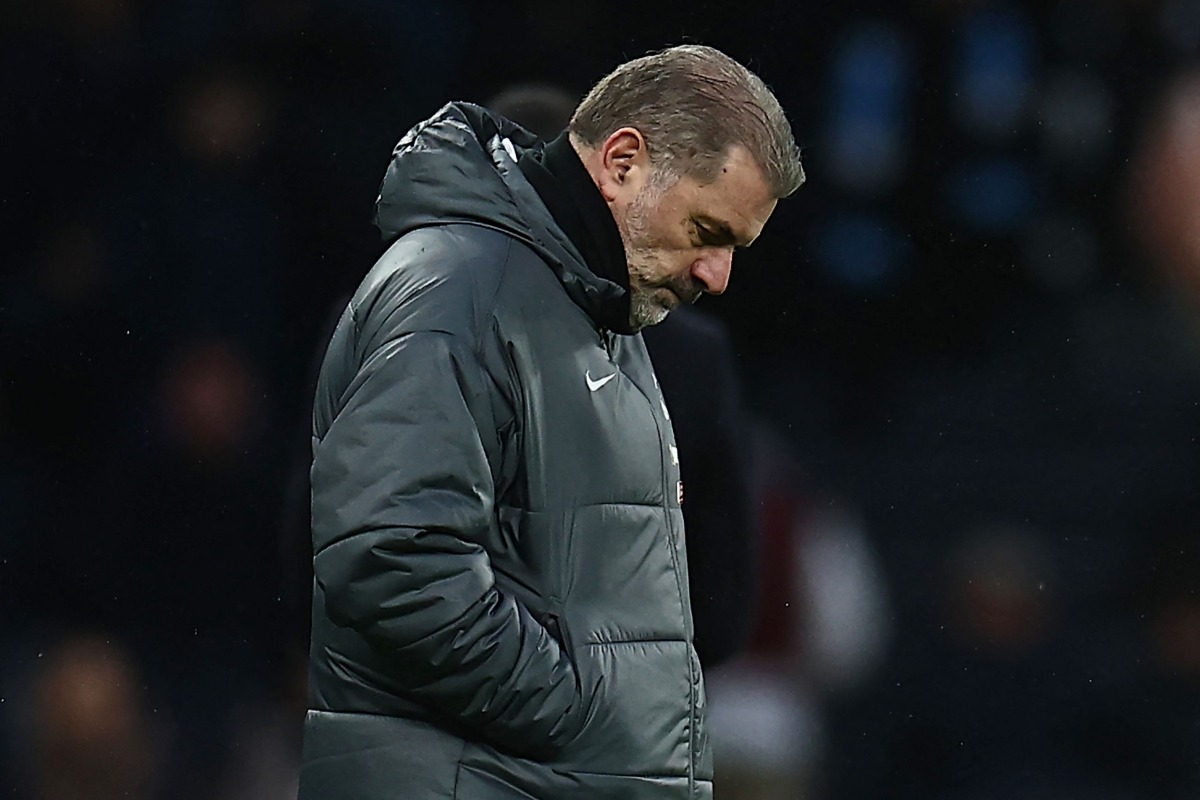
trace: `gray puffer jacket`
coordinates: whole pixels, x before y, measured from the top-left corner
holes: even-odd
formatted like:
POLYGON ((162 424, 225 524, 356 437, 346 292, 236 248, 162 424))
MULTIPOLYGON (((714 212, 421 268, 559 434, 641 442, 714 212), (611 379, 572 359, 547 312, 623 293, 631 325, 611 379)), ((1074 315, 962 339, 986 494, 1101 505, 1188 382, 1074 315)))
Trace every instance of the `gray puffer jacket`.
POLYGON ((526 800, 711 798, 712 762, 705 728, 703 681, 693 646, 677 458, 669 418, 640 336, 614 336, 596 322, 622 290, 590 272, 514 162, 532 136, 473 105, 451 104, 400 140, 381 188, 376 221, 392 244, 357 290, 335 331, 321 371, 314 411, 312 485, 315 576, 310 681, 300 800, 526 800))

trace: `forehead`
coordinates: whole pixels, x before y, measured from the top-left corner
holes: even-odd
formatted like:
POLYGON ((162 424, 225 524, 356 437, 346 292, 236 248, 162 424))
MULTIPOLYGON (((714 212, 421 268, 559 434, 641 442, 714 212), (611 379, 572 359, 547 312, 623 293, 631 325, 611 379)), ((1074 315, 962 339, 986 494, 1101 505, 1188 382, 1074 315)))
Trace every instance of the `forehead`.
POLYGON ((694 178, 684 177, 675 185, 682 195, 684 208, 689 215, 707 217, 709 221, 725 225, 735 234, 739 244, 745 245, 757 238, 775 207, 776 201, 761 169, 745 147, 739 145, 732 148, 726 161, 714 180, 708 183, 701 183, 694 178))

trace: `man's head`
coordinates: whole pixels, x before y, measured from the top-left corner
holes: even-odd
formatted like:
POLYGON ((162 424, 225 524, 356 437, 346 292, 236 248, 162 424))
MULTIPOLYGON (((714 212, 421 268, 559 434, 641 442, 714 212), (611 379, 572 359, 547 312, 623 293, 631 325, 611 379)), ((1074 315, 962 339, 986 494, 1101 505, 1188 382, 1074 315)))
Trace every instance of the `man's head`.
POLYGON ((601 80, 577 107, 568 127, 572 141, 614 215, 624 242, 630 271, 631 323, 635 329, 660 322, 679 302, 692 302, 702 293, 720 294, 728 284, 733 249, 756 240, 779 199, 791 195, 805 178, 791 128, 776 98, 757 76, 715 49, 687 44, 631 61, 601 80))

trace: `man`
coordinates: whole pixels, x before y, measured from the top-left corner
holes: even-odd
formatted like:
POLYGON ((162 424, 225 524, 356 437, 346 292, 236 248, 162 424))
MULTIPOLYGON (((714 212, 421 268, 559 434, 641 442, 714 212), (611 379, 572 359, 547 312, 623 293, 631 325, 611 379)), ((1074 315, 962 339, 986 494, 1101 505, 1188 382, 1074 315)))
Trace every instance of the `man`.
POLYGON ((315 579, 310 684, 300 798, 427 799, 711 798, 711 754, 705 729, 703 684, 694 648, 680 507, 682 485, 668 415, 638 330, 660 321, 677 305, 727 288, 733 249, 756 239, 777 203, 804 181, 791 130, 777 102, 760 80, 715 49, 686 45, 629 62, 605 78, 579 103, 566 134, 540 150, 532 134, 469 104, 451 104, 400 140, 381 188, 375 220, 392 245, 360 285, 334 333, 320 374, 314 413, 312 482, 315 579))

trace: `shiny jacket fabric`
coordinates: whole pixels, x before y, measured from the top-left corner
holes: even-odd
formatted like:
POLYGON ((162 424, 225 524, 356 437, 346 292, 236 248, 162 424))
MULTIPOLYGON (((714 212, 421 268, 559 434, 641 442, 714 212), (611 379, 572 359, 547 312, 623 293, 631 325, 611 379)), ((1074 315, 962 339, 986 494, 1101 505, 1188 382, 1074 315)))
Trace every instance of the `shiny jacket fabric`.
POLYGON ((621 289, 591 273, 515 165, 515 156, 535 142, 524 130, 469 104, 451 104, 400 140, 381 188, 376 221, 392 244, 355 293, 334 334, 319 376, 313 426, 312 519, 315 576, 309 698, 299 800, 517 800, 711 798, 712 761, 704 720, 704 689, 692 637, 676 449, 667 411, 640 336, 615 336, 594 322, 621 289))

